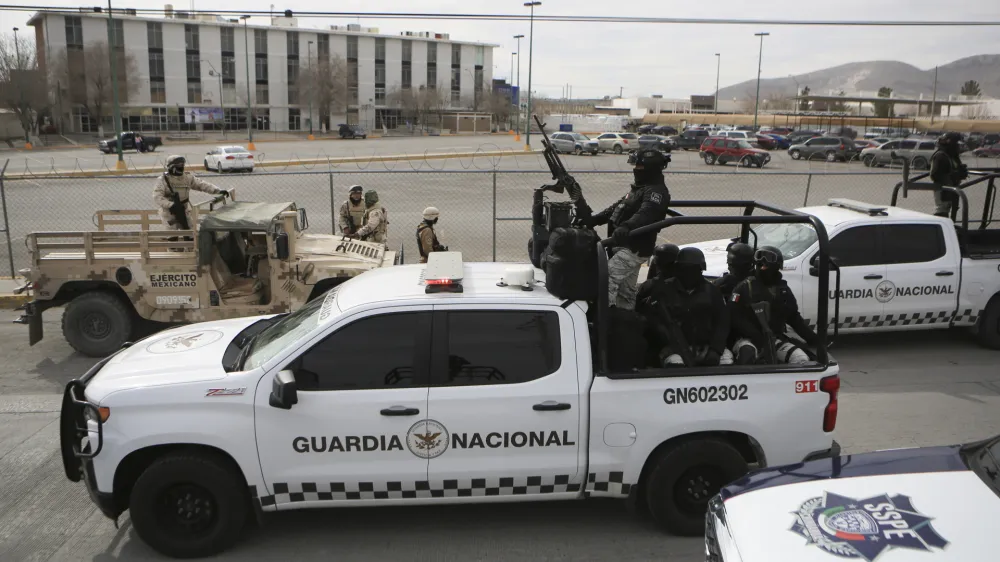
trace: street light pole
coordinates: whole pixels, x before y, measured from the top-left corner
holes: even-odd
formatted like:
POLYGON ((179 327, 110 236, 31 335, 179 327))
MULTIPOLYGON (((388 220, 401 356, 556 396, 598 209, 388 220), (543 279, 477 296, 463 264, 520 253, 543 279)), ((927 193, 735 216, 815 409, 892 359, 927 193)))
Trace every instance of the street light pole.
POLYGON ((799 103, 798 98, 800 94, 800 85, 792 74, 788 77, 792 79, 796 86, 796 90, 795 95, 793 98, 793 115, 797 115, 799 103))
POLYGON ((528 77, 529 81, 528 86, 527 119, 526 130, 526 141, 525 150, 530 151, 530 133, 532 109, 531 87, 532 79, 533 53, 533 17, 534 7, 542 4, 540 1, 524 2, 524 6, 530 7, 529 30, 529 66, 528 77))
POLYGON ((256 150, 253 141, 251 115, 252 111, 251 106, 250 81, 249 60, 248 33, 248 26, 247 21, 251 16, 247 15, 243 15, 239 18, 244 21, 245 31, 245 53, 246 69, 247 91, 247 116, 246 116, 248 131, 248 150, 256 150))
POLYGON ((717 58, 717 75, 715 96, 714 107, 714 113, 717 117, 718 111, 718 103, 719 81, 721 65, 721 53, 714 53, 717 58))
POLYGON ((116 66, 115 61, 114 26, 114 22, 112 13, 111 0, 108 0, 108 37, 110 68, 112 80, 113 100, 113 116, 115 125, 117 158, 116 167, 117 170, 125 170, 126 166, 123 159, 122 148, 121 121, 118 94, 118 88, 116 66))
POLYGON ((763 38, 770 34, 767 32, 754 33, 754 35, 760 37, 760 44, 759 59, 757 80, 755 100, 754 119, 753 126, 755 132, 757 130, 760 86, 760 80, 762 57, 762 52, 763 38))
MULTIPOLYGON (((308 140, 315 140, 313 129, 312 99, 310 94, 308 97, 309 113, 309 131, 308 140)), ((311 69, 312 64, 311 57, 311 49, 314 41, 307 41, 307 61, 311 69)))
POLYGON ((515 140, 516 142, 520 140, 520 118, 521 114, 520 97, 521 94, 520 89, 520 82, 519 78, 520 74, 520 39, 524 37, 524 34, 520 34, 513 36, 517 41, 517 51, 518 55, 517 62, 517 74, 518 100, 516 114, 516 126, 515 140))
MULTIPOLYGON (((514 76, 514 72, 513 68, 514 58, 518 53, 513 51, 511 53, 511 65, 510 69, 509 78, 511 89, 511 106, 513 107, 514 103, 513 88, 514 76)), ((509 118, 508 125, 509 133, 513 132, 511 127, 512 123, 512 118, 509 118)))
POLYGON ((209 75, 218 77, 219 81, 220 107, 222 114, 223 135, 226 139, 226 123, 224 107, 223 90, 223 79, 222 74, 218 72, 210 61, 206 59, 202 59, 201 62, 206 62, 210 67, 209 75))

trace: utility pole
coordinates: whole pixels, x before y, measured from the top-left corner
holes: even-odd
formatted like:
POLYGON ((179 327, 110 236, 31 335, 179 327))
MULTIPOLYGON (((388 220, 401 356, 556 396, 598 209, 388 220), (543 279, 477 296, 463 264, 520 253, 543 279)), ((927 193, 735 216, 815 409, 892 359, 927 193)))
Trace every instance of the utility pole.
POLYGON ((201 59, 200 62, 206 62, 210 67, 209 75, 212 76, 217 77, 219 81, 220 107, 222 114, 223 135, 226 139, 226 128, 225 123, 226 123, 224 106, 223 91, 223 78, 221 73, 216 70, 210 60, 206 59, 201 59))
POLYGON ((111 0, 108 0, 108 37, 110 68, 112 80, 113 102, 113 117, 115 126, 117 159, 116 166, 116 170, 125 170, 126 166, 123 160, 122 147, 121 121, 118 94, 118 86, 115 60, 114 23, 111 4, 111 0))
POLYGON ((532 101, 531 83, 532 79, 533 53, 533 14, 535 6, 539 6, 543 3, 539 1, 525 2, 524 6, 529 7, 531 11, 529 22, 529 75, 527 112, 526 141, 525 150, 530 151, 530 136, 532 101))
POLYGON ((762 50, 763 38, 769 35, 768 31, 754 34, 754 35, 760 37, 760 45, 759 60, 757 80, 755 100, 754 116, 753 129, 755 133, 757 131, 759 102, 760 80, 762 57, 762 50))
POLYGON ((714 105, 714 115, 718 115, 718 103, 719 81, 721 65, 721 53, 714 53, 717 58, 717 75, 715 96, 714 105))
POLYGON ((249 60, 248 35, 248 26, 247 21, 251 16, 247 15, 243 15, 239 18, 244 21, 245 29, 245 54, 246 68, 247 94, 247 116, 246 116, 248 131, 248 150, 252 151, 256 149, 253 142, 251 113, 252 114, 251 104, 250 83, 249 60))
POLYGON ((622 99, 623 97, 623 86, 620 86, 620 90, 619 99, 622 99))
MULTIPOLYGON (((514 58, 517 54, 517 52, 511 52, 511 66, 510 71, 509 78, 511 85, 511 90, 510 88, 511 96, 511 106, 514 106, 513 86, 514 78, 514 68, 513 66, 514 62, 514 58)), ((512 124, 509 117, 508 122, 508 131, 509 133, 513 132, 512 124)))
POLYGON ((516 127, 515 140, 516 142, 520 140, 520 123, 521 109, 520 102, 521 96, 519 76, 520 74, 520 39, 524 37, 524 35, 521 34, 513 36, 517 41, 517 51, 518 55, 517 60, 517 81, 518 95, 516 117, 516 127))
POLYGON ((938 68, 936 65, 935 69, 934 82, 930 115, 930 125, 934 123, 935 112, 936 98, 936 93, 938 78, 938 68))
MULTIPOLYGON (((313 97, 309 94, 308 99, 309 109, 308 107, 309 115, 309 131, 308 140, 315 140, 313 129, 312 99, 313 97)), ((311 51, 313 41, 308 41, 307 46, 307 62, 312 68, 311 51)), ((301 80, 299 84, 301 87, 301 80)))

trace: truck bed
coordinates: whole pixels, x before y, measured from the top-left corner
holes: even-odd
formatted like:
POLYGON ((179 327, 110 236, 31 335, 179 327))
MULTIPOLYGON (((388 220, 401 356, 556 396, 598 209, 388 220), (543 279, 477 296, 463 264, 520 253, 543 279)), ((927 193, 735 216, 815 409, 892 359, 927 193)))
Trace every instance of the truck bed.
POLYGON ((965 257, 972 259, 995 259, 1000 258, 1000 230, 970 230, 965 235, 964 251, 965 257))
MULTIPOLYGON (((141 252, 92 252, 92 259, 97 260, 113 260, 130 261, 139 260, 143 257, 141 252)), ((42 255, 40 259, 45 260, 87 260, 87 252, 53 252, 42 255)), ((149 259, 173 259, 189 261, 192 254, 189 252, 171 252, 148 252, 149 259)))
POLYGON ((167 261, 179 264, 195 263, 197 254, 195 250, 194 231, 156 231, 144 230, 127 232, 45 232, 28 234, 27 241, 36 267, 44 263, 76 261, 88 264, 98 261, 122 262, 127 261, 167 261), (188 237, 192 240, 170 240, 175 237, 188 237))

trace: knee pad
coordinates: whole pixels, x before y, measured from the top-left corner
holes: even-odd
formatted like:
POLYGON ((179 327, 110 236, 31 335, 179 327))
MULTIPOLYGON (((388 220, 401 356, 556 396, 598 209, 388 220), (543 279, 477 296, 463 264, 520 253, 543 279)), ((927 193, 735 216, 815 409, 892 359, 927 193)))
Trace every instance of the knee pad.
POLYGON ((744 345, 737 347, 736 354, 735 363, 739 365, 747 365, 755 363, 757 353, 756 348, 752 345, 744 345))

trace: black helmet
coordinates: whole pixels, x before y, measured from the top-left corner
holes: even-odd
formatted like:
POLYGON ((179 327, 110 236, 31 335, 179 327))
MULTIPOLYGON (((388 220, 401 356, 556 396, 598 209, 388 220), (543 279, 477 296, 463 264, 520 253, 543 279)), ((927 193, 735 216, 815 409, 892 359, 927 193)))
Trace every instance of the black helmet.
POLYGON ((630 153, 628 157, 628 163, 634 166, 649 170, 655 170, 659 171, 664 169, 669 161, 670 157, 657 150, 650 148, 640 149, 630 153))
POLYGON ((350 187, 349 193, 363 193, 364 190, 362 186, 358 185, 354 185, 350 187))
POLYGON ((959 141, 961 143, 962 137, 959 133, 955 132, 947 132, 936 139, 939 147, 956 146, 957 148, 959 141))
POLYGON ((754 253, 753 260, 755 265, 760 265, 765 264, 779 270, 783 267, 783 256, 780 250, 773 246, 762 246, 754 253))
POLYGON ((707 267, 704 253, 700 249, 692 247, 687 247, 680 250, 675 263, 678 265, 682 265, 686 264, 699 266, 703 272, 707 267))
POLYGON ((727 249, 727 264, 732 265, 749 265, 753 263, 754 255, 754 251, 752 247, 746 244, 737 242, 729 245, 727 249))
POLYGON ((680 251, 679 247, 674 244, 660 244, 654 248, 654 262, 658 265, 672 264, 676 262, 680 251))

